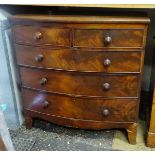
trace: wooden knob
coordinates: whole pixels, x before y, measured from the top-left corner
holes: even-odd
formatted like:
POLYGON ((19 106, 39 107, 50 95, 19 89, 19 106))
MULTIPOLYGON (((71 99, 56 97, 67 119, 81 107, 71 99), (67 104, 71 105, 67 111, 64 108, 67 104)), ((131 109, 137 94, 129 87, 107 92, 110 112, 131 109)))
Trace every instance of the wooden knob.
POLYGON ((42 37, 42 33, 40 32, 36 32, 34 35, 34 39, 37 40, 41 39, 42 37))
POLYGON ((104 42, 105 40, 105 44, 110 44, 112 42, 112 38, 108 35, 106 35, 104 42))
POLYGON ((43 78, 40 80, 40 84, 43 85, 47 83, 47 78, 43 78))
POLYGON ((102 111, 104 116, 109 116, 110 113, 108 109, 103 109, 103 111, 102 111))
POLYGON ((111 62, 110 59, 105 59, 104 62, 104 66, 106 67, 110 66, 111 62))
POLYGON ((43 108, 47 108, 49 106, 49 102, 48 101, 44 101, 43 104, 43 108))
POLYGON ((35 58, 35 59, 37 62, 41 62, 44 58, 45 57, 41 54, 38 54, 35 58))
POLYGON ((104 83, 103 85, 103 89, 107 91, 108 90, 110 89, 110 84, 108 83, 104 83))

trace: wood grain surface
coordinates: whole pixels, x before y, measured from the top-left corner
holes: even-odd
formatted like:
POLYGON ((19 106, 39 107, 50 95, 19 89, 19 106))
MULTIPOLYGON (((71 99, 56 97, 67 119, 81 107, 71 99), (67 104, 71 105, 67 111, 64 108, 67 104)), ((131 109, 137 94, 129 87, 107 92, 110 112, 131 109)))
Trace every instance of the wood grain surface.
POLYGON ((24 108, 29 110, 36 111, 47 114, 55 116, 60 117, 75 119, 89 120, 104 121, 125 122, 132 122, 137 118, 135 109, 136 111, 137 100, 135 99, 111 99, 107 100, 99 99, 92 99, 88 98, 86 99, 69 97, 58 95, 54 95, 36 91, 32 91, 27 89, 22 90, 23 94, 24 108), (109 110, 109 115, 105 116, 102 112, 106 109, 109 110), (45 106, 45 101, 47 101, 49 106, 45 106))
POLYGON ((55 72, 43 70, 39 70, 26 68, 22 67, 20 70, 21 75, 22 85, 26 87, 34 88, 62 94, 66 94, 76 96, 82 96, 103 97, 138 97, 139 92, 138 88, 139 84, 139 76, 135 75, 101 75, 84 74, 65 72, 55 72), (104 89, 104 83, 108 83, 110 86, 109 90, 104 89), (47 78, 47 82, 44 84, 40 84, 40 83, 43 78, 47 78))
POLYGON ((62 49, 56 49, 40 47, 35 47, 19 45, 16 45, 16 51, 17 63, 20 65, 32 67, 49 69, 58 70, 74 71, 89 72, 95 72, 116 73, 122 73, 126 72, 137 73, 141 72, 141 65, 142 53, 138 51, 102 51, 104 50, 96 51, 86 50, 70 49, 66 48, 62 49), (107 59, 111 61, 110 62, 109 66, 108 66, 104 64, 107 59), (40 56, 41 54, 43 58, 39 61, 35 59, 40 56))

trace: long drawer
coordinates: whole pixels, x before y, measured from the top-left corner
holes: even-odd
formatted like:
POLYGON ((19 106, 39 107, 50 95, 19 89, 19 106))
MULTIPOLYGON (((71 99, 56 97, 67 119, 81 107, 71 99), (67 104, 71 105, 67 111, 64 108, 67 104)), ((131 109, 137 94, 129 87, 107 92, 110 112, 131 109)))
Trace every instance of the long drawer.
POLYGON ((44 90, 54 92, 73 95, 77 96, 80 95, 87 96, 108 97, 137 97, 139 93, 139 75, 109 75, 111 74, 105 75, 101 75, 89 73, 90 74, 83 73, 79 74, 77 71, 76 73, 70 72, 64 72, 44 70, 26 68, 21 66, 20 70, 22 82, 22 85, 28 87, 44 90))
POLYGON ((105 121, 126 122, 130 122, 135 121, 136 118, 137 120, 137 113, 136 111, 138 99, 105 99, 107 100, 99 99, 79 98, 65 97, 67 96, 58 95, 54 95, 36 91, 32 91, 27 89, 23 89, 23 95, 24 109, 30 110, 41 113, 54 116, 61 117, 77 119, 90 120, 105 121))
POLYGON ((37 47, 26 46, 20 45, 16 45, 16 51, 17 63, 20 65, 37 67, 41 68, 45 68, 59 70, 77 71, 88 72, 104 72, 108 73, 131 72, 141 72, 141 57, 143 56, 141 52, 133 51, 95 51, 67 49, 53 49, 37 47))

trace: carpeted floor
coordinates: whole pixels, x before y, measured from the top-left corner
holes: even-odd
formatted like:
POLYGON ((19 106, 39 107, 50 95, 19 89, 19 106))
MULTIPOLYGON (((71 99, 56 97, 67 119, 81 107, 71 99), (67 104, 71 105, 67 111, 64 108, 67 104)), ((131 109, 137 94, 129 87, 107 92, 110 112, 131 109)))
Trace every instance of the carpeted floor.
POLYGON ((15 131, 10 131, 10 132, 15 150, 20 151, 26 151, 30 150, 35 151, 43 150, 50 151, 67 151, 71 150, 76 151, 97 151, 112 150, 113 134, 113 130, 94 131, 77 129, 63 127, 52 124, 39 120, 35 120, 34 126, 31 130, 27 130, 23 125, 19 130, 15 131))

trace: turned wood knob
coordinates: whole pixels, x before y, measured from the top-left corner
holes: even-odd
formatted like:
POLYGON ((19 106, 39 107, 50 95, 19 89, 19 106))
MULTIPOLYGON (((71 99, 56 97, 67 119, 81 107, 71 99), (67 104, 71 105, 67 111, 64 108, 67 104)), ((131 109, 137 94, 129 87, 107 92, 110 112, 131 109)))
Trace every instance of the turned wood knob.
POLYGON ((43 78, 39 81, 41 85, 43 85, 47 83, 47 78, 43 78))
POLYGON ((42 37, 42 33, 40 32, 36 32, 34 35, 34 39, 37 40, 41 39, 42 37))
POLYGON ((108 83, 104 83, 103 85, 103 89, 107 91, 108 90, 110 89, 110 84, 108 83))
POLYGON ((110 113, 108 109, 103 109, 102 112, 104 116, 109 116, 110 113))
POLYGON ((44 58, 45 57, 41 54, 38 54, 35 58, 35 59, 37 62, 41 62, 44 58))
POLYGON ((43 104, 43 108, 47 108, 49 106, 49 102, 48 101, 44 101, 43 104))
POLYGON ((105 44, 110 44, 112 42, 112 38, 108 35, 106 35, 104 42, 105 40, 105 44))
POLYGON ((110 59, 105 59, 104 62, 104 66, 106 67, 110 66, 111 62, 110 59))

